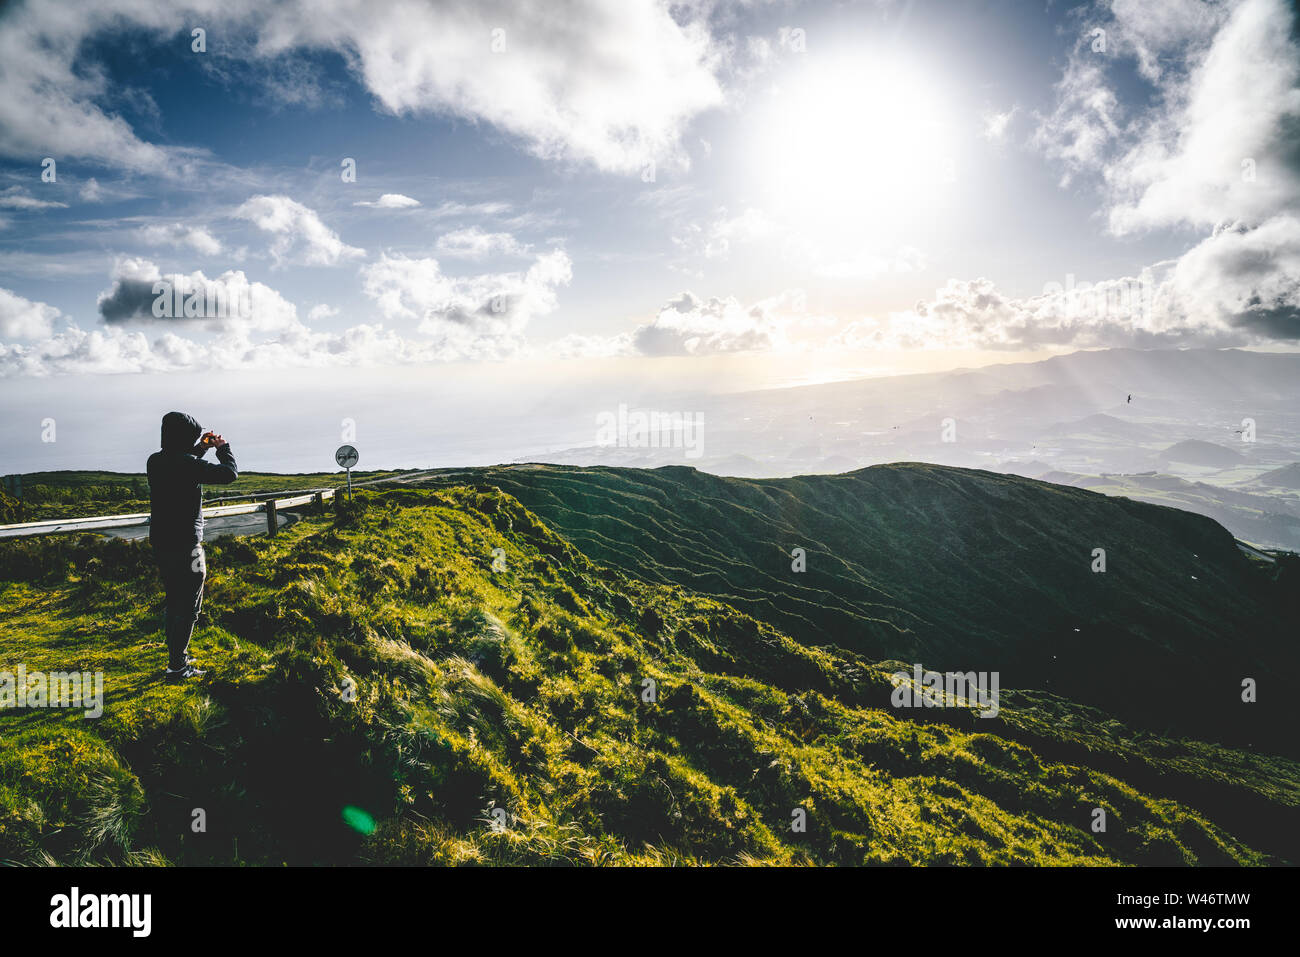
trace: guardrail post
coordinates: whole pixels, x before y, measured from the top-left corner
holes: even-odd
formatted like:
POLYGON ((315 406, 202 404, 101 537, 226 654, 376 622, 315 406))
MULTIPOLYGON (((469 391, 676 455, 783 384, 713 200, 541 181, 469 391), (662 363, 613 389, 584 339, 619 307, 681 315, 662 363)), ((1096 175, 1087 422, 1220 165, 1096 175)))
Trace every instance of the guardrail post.
POLYGON ((267 518, 267 530, 269 535, 273 536, 278 533, 278 520, 275 499, 267 499, 265 507, 267 518))
POLYGON ((313 502, 316 514, 323 516, 325 513, 325 507, 323 493, 317 492, 314 496, 313 502))

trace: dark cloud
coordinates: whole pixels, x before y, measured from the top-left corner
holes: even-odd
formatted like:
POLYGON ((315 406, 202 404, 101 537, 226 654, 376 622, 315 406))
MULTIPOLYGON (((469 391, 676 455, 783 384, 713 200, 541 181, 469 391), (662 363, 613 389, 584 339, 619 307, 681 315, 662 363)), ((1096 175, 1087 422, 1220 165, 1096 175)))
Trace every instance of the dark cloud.
POLYGON ((123 323, 135 320, 158 321, 153 313, 153 304, 157 296, 153 293, 154 280, 119 278, 108 292, 101 294, 98 303, 98 310, 105 323, 123 323))
POLYGON ((1236 316, 1236 325, 1256 335, 1276 340, 1300 340, 1300 305, 1282 300, 1275 300, 1267 304, 1256 297, 1236 316))
POLYGON ((491 296, 475 305, 461 301, 451 302, 441 307, 430 308, 424 313, 424 318, 447 322, 475 331, 484 331, 491 330, 495 324, 510 320, 520 308, 523 296, 502 293, 491 296))
POLYGON ((242 273, 228 273, 217 279, 208 279, 201 274, 168 276, 149 275, 149 271, 139 269, 140 263, 131 262, 118 275, 110 289, 100 294, 97 305, 101 318, 108 324, 193 322, 204 320, 225 321, 248 317, 251 310, 251 290, 242 273), (198 315, 186 315, 186 304, 198 306, 198 315), (155 315, 154 305, 162 299, 161 315, 155 315), (189 302, 197 293, 198 299, 189 302))
POLYGON ((638 353, 647 356, 668 356, 688 354, 681 333, 675 330, 669 330, 653 324, 645 324, 636 328, 632 337, 633 346, 638 353))

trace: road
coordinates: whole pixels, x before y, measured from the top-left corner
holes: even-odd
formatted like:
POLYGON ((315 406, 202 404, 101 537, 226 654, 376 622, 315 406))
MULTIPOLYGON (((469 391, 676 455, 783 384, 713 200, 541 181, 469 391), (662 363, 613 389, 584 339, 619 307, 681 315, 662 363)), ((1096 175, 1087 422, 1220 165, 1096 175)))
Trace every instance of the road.
MULTIPOLYGON (((237 515, 212 517, 205 520, 204 531, 205 541, 229 535, 253 535, 265 533, 267 529, 267 517, 263 512, 237 515)), ((107 537, 131 540, 147 539, 149 532, 148 526, 134 526, 123 528, 102 530, 102 534, 107 537)), ((282 528, 297 521, 300 516, 293 512, 281 511, 277 513, 278 527, 282 528)))

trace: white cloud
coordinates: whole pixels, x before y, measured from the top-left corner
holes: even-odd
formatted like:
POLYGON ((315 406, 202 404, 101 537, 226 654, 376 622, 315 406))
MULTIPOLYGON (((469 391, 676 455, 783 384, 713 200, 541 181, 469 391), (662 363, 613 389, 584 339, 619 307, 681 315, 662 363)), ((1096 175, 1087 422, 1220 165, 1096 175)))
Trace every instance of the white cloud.
MULTIPOLYGON (((1059 86, 1056 111, 1040 123, 1034 142, 1065 167, 1065 178, 1092 174, 1104 200, 1107 226, 1116 236, 1179 227, 1211 231, 1203 241, 1181 257, 1159 289, 1151 322, 1104 322, 1066 328, 1049 321, 1038 335, 1061 336, 1070 341, 1176 342, 1181 344, 1242 343, 1300 339, 1296 292, 1300 222, 1300 58, 1296 11, 1284 0, 1237 0, 1216 4, 1179 0, 1160 4, 1115 0, 1092 9, 1059 86), (1148 105, 1124 111, 1109 76, 1116 64, 1130 60, 1155 90, 1148 105), (1106 51, 1092 49, 1093 30, 1105 30, 1106 51)), ((1009 331, 1011 341, 1033 339, 999 318, 991 327, 1009 331)))
POLYGON ((1115 0, 1098 6, 1084 25, 1058 89, 1054 114, 1042 119, 1033 141, 1045 154, 1063 164, 1066 183, 1082 174, 1094 174, 1107 202, 1108 225, 1116 235, 1169 226, 1211 227, 1228 221, 1257 225, 1278 212, 1300 209, 1300 48, 1295 39, 1296 15, 1284 0, 1240 0, 1219 4, 1174 0, 1164 5, 1115 0), (1116 65, 1130 59, 1155 89, 1149 106, 1124 108, 1110 76, 1116 65), (1106 51, 1093 50, 1092 30, 1105 30, 1106 51))
POLYGON ((219 255, 222 250, 222 244, 204 228, 176 223, 171 224, 153 224, 142 227, 138 234, 141 240, 150 245, 187 246, 204 255, 219 255))
POLYGON ((1057 85, 1057 105, 1050 117, 1042 118, 1031 142, 1047 156, 1065 167, 1061 183, 1068 186, 1079 173, 1099 169, 1110 153, 1124 119, 1123 110, 1119 98, 1105 81, 1105 63, 1094 54, 1076 51, 1072 54, 1064 76, 1057 85))
MULTIPOLYGON (((0 343, 0 376, 27 376, 167 372, 204 368, 247 369, 346 366, 374 363, 426 362, 449 357, 427 343, 407 340, 379 325, 361 324, 339 333, 317 332, 298 320, 296 307, 272 288, 248 280, 241 271, 229 271, 209 280, 201 271, 180 277, 162 276, 154 263, 139 259, 122 259, 115 265, 113 286, 98 297, 104 324, 86 331, 74 322, 56 335, 49 335, 50 323, 59 311, 0 290, 0 330, 10 331, 10 319, 34 341, 26 344, 0 343), (218 318, 153 318, 154 282, 182 280, 185 290, 208 289, 221 284, 230 301, 247 303, 249 311, 218 318)), ((308 318, 322 318, 329 307, 316 306, 308 318)))
POLYGON ((791 314, 802 310, 802 298, 795 293, 745 307, 733 297, 700 299, 688 290, 663 306, 651 322, 638 327, 630 334, 628 345, 635 353, 652 356, 681 355, 711 355, 725 353, 770 351, 786 345, 786 330, 791 314))
POLYGON ((1168 0, 1155 4, 1139 0, 1111 0, 1109 7, 1114 19, 1107 36, 1112 46, 1111 52, 1132 56, 1136 60, 1140 74, 1152 82, 1159 81, 1170 64, 1170 56, 1180 56, 1189 50, 1201 50, 1230 13, 1231 6, 1197 0, 1168 0))
POLYGON ((387 0, 288 0, 278 3, 230 3, 225 0, 137 0, 129 4, 85 5, 72 17, 64 4, 21 4, 6 11, 0 46, 0 153, 26 161, 46 155, 92 160, 137 171, 174 173, 206 152, 148 144, 122 118, 105 107, 110 89, 107 70, 85 58, 92 37, 111 29, 139 29, 162 41, 188 45, 189 28, 201 22, 213 37, 230 38, 221 54, 253 60, 262 82, 275 82, 281 97, 311 85, 309 76, 283 76, 268 67, 301 49, 338 51, 381 108, 393 114, 443 113, 488 123, 518 139, 529 152, 547 159, 591 164, 603 170, 634 172, 650 161, 686 163, 680 140, 686 126, 699 112, 721 105, 724 96, 715 73, 723 60, 697 10, 685 4, 672 10, 659 0, 580 0, 560 6, 513 0, 437 4, 387 0))
POLYGON ((831 340, 831 347, 871 348, 1018 349, 1052 347, 1089 348, 1221 347, 1259 345, 1280 341, 1300 342, 1300 218, 1281 215, 1256 228, 1232 227, 1219 230, 1175 261, 1158 264, 1138 276, 1065 286, 1057 283, 1036 297, 1020 298, 1005 295, 989 279, 951 280, 932 297, 884 319, 868 318, 853 323, 831 340))
POLYGON ((1111 200, 1110 226, 1120 234, 1156 227, 1185 224, 1207 228, 1223 222, 1245 221, 1255 226, 1281 210, 1300 210, 1300 48, 1294 39, 1295 16, 1281 0, 1249 0, 1238 5, 1201 54, 1193 56, 1185 74, 1166 69, 1162 74, 1168 87, 1165 107, 1158 121, 1145 123, 1137 142, 1105 172, 1111 200))
MULTIPOLYGON (((378 323, 360 323, 339 333, 318 331, 299 320, 296 307, 273 289, 232 270, 210 279, 199 270, 183 276, 164 276, 153 262, 136 258, 121 258, 114 265, 112 286, 100 294, 97 307, 104 324, 88 331, 72 321, 58 334, 50 335, 58 310, 0 290, 0 332, 32 340, 26 343, 0 343, 0 377, 178 371, 197 368, 266 369, 392 364, 511 357, 529 352, 522 330, 533 317, 555 309, 557 288, 571 279, 571 263, 561 250, 540 255, 525 272, 445 277, 434 260, 387 256, 361 270, 366 288, 384 314, 407 324, 415 319, 417 336, 405 336, 378 323), (217 317, 154 317, 155 282, 178 283, 184 293, 223 289, 226 302, 248 305, 217 317)), ((319 303, 308 312, 309 324, 338 315, 337 308, 319 303)))
POLYGON ((547 344, 542 353, 556 359, 628 356, 711 356, 725 354, 805 351, 823 346, 829 330, 838 324, 835 317, 809 310, 803 289, 788 289, 747 306, 732 296, 701 298, 686 290, 662 306, 651 321, 614 336, 570 334, 547 344))
POLYGON ((26 299, 7 289, 0 288, 0 338, 7 339, 21 338, 28 339, 38 339, 51 336, 54 321, 61 316, 59 310, 42 302, 34 302, 26 299))
POLYGON ((1174 266, 1168 284, 1168 308, 1173 315, 1185 315, 1191 327, 1230 330, 1248 342, 1265 342, 1272 339, 1300 342, 1300 217, 1288 214, 1273 217, 1254 229, 1239 225, 1222 228, 1181 257, 1174 266))
POLYGON ((103 197, 103 191, 99 183, 96 178, 90 176, 82 186, 79 192, 79 196, 84 202, 93 203, 101 201, 103 197))
POLYGON ((929 299, 917 303, 912 309, 894 313, 882 320, 871 316, 851 323, 830 341, 831 348, 874 349, 1013 349, 1064 345, 1087 346, 1133 344, 1134 330, 1127 308, 1110 315, 1093 316, 1090 302, 1063 296, 1024 300, 1006 296, 987 278, 971 280, 950 280, 929 299), (1107 332, 1115 335, 1114 341, 1105 341, 1107 332))
POLYGON ((473 203, 468 204, 454 201, 446 201, 431 211, 434 218, 450 218, 455 217, 500 215, 510 211, 511 207, 508 203, 496 201, 473 203))
POLYGON ((420 332, 432 336, 437 345, 465 355, 499 354, 517 349, 521 345, 520 335, 533 317, 551 312, 555 308, 557 287, 567 284, 572 277, 571 262, 563 251, 556 250, 540 255, 526 272, 493 273, 462 277, 445 276, 437 260, 384 253, 379 261, 362 267, 363 288, 387 319, 403 322, 415 321, 420 332))
POLYGON ((386 193, 381 195, 379 199, 374 201, 357 201, 354 206, 386 209, 400 209, 417 207, 421 205, 419 201, 403 194, 391 193, 386 193))
POLYGON ((28 191, 19 186, 14 186, 0 192, 0 207, 25 210, 33 210, 53 208, 66 208, 68 204, 52 200, 44 200, 31 196, 28 191))
POLYGON ((365 255, 366 250, 346 245, 336 233, 322 222, 316 212, 285 195, 259 195, 251 198, 233 212, 234 217, 250 221, 260 229, 276 236, 269 250, 277 266, 293 263, 305 265, 335 265, 341 260, 359 258, 365 255))
POLYGON ((382 16, 363 0, 335 0, 273 7, 260 36, 260 50, 268 56, 295 45, 327 47, 348 53, 362 82, 386 110, 396 114, 439 112, 485 121, 517 137, 529 151, 545 159, 589 163, 607 171, 636 172, 649 161, 685 163, 679 138, 694 115, 721 104, 724 96, 714 73, 720 62, 707 28, 687 5, 676 9, 677 17, 659 0, 578 0, 560 7, 514 0, 452 5, 404 4, 382 16))
POLYGON ((981 134, 986 139, 995 143, 1001 143, 1006 139, 1011 122, 1019 110, 1018 106, 1013 105, 1010 109, 1003 112, 993 111, 986 112, 983 116, 981 134))
POLYGON ((442 255, 470 259, 482 259, 492 255, 516 256, 527 255, 530 247, 521 243, 508 233, 500 232, 485 232, 475 226, 443 234, 436 242, 435 251, 442 255))
MULTIPOLYGON (((0 39, 0 154, 25 162, 47 156, 65 159, 91 159, 135 170, 163 171, 180 151, 167 150, 141 141, 121 117, 107 113, 96 103, 108 93, 107 74, 77 57, 85 39, 126 12, 92 4, 73 11, 61 4, 15 4, 6 8, 0 39)), ((132 11, 140 24, 155 27, 165 18, 173 21, 177 30, 185 18, 179 10, 165 17, 165 5, 141 4, 132 11)))
POLYGON ((298 367, 305 368, 351 367, 376 364, 424 363, 458 357, 424 342, 405 339, 380 325, 360 324, 339 333, 317 332, 297 322, 269 336, 252 336, 248 330, 234 329, 203 342, 167 329, 152 339, 144 331, 109 325, 87 331, 75 325, 57 335, 34 345, 0 344, 0 377, 167 372, 204 369, 273 370, 298 367))
POLYGON ((131 332, 118 327, 97 328, 88 332, 74 324, 57 335, 34 346, 0 345, 0 376, 42 376, 54 374, 111 374, 129 372, 171 371, 166 360, 151 351, 147 337, 142 332, 131 332))

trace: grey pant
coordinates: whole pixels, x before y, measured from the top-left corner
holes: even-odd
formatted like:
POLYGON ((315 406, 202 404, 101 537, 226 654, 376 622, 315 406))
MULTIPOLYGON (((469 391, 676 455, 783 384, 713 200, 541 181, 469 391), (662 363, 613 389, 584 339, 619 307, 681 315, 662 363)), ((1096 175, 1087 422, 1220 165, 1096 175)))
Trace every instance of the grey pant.
POLYGON ((168 667, 177 670, 184 667, 193 629, 201 610, 206 570, 206 557, 201 543, 181 548, 153 548, 165 591, 164 614, 164 630, 168 651, 168 667))

